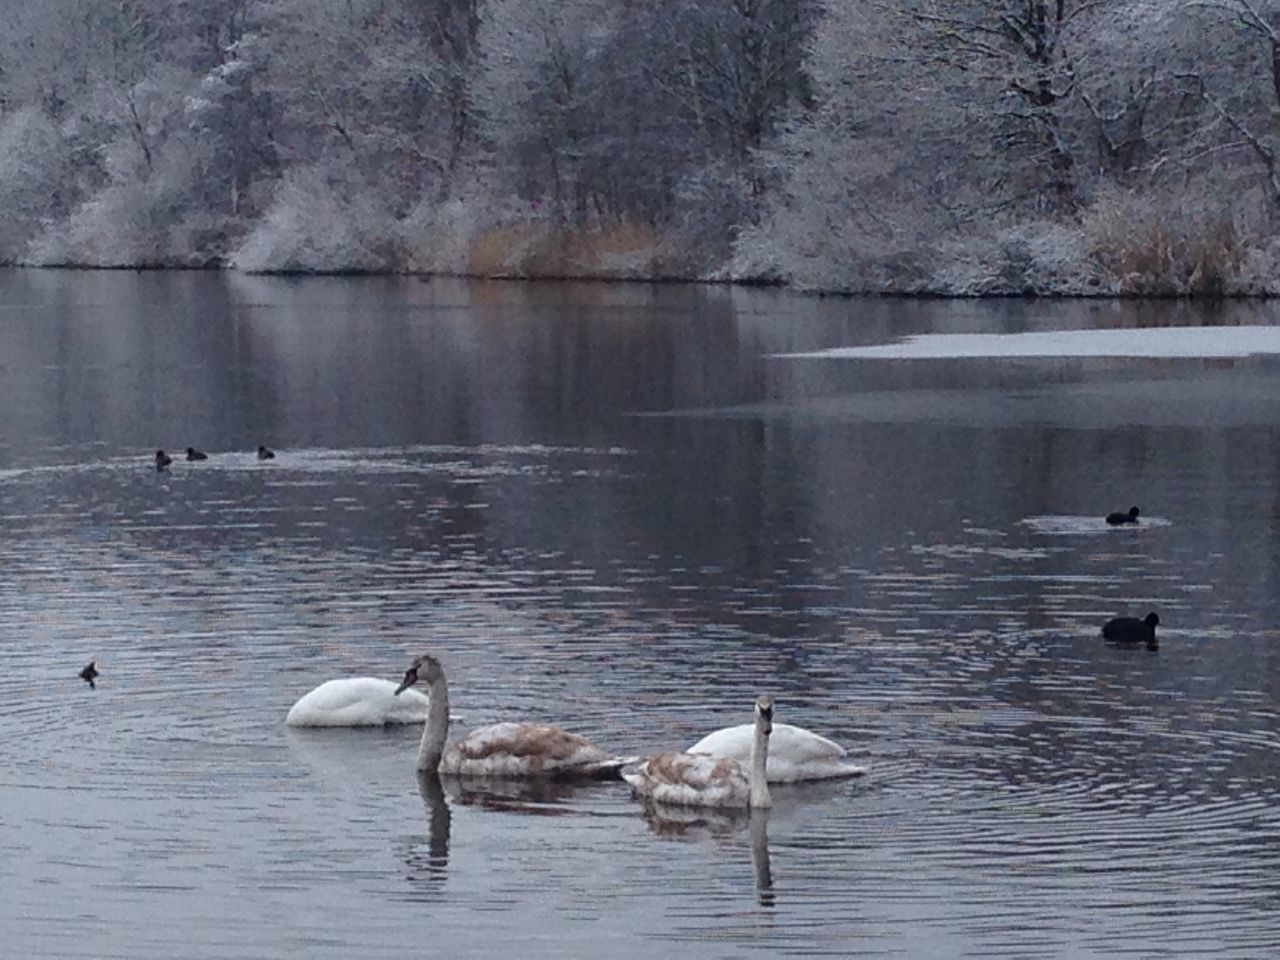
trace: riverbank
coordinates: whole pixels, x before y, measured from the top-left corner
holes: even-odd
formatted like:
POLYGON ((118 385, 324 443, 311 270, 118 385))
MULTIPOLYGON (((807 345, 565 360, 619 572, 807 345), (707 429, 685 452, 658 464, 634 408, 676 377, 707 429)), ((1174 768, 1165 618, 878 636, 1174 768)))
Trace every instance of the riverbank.
POLYGON ((690 237, 628 224, 577 230, 537 221, 515 221, 484 229, 437 230, 404 221, 349 223, 337 231, 296 220, 252 227, 227 221, 167 250, 159 242, 113 244, 36 242, 16 266, 71 269, 226 269, 258 274, 305 275, 440 275, 489 279, 730 283, 780 286, 812 294, 925 297, 1266 298, 1280 295, 1280 257, 1271 238, 1245 237, 1221 228, 1199 233, 1185 224, 1126 224, 1123 230, 1099 231, 1096 224, 1043 222, 918 243, 870 249, 861 244, 795 251, 763 227, 744 232, 733 245, 700 243, 690 237))

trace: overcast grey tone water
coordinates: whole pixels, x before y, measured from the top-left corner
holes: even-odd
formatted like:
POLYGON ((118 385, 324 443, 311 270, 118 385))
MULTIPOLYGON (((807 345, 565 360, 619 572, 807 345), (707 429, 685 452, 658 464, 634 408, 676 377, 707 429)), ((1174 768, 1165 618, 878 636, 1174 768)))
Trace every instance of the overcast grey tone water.
POLYGON ((806 956, 946 957, 1273 957, 1280 949, 1280 540, 1280 360, 1223 360, 785 360, 774 353, 885 343, 907 334, 1272 322, 1272 307, 823 300, 723 288, 251 278, 236 275, 0 272, 0 936, 10 957, 195 958, 806 956), (626 753, 684 745, 717 726, 747 721, 757 691, 777 697, 776 717, 835 737, 872 771, 859 781, 777 788, 767 817, 648 816, 619 783, 535 788, 417 781, 413 769, 418 729, 293 730, 282 722, 292 701, 322 680, 354 674, 398 678, 412 655, 427 650, 445 661, 461 728, 509 718, 555 721, 626 753), (1160 612, 1160 651, 1108 647, 1097 632, 1109 616, 1160 612), (154 451, 191 445, 212 458, 154 471, 154 451), (1107 529, 1101 515, 1141 505, 1138 528, 1107 529), (103 672, 94 691, 75 675, 94 656, 103 672))

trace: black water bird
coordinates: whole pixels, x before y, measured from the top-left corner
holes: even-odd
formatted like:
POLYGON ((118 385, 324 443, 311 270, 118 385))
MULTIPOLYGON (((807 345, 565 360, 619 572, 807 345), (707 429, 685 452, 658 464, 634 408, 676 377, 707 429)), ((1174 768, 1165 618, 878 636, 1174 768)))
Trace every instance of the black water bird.
POLYGON ((257 452, 257 456, 259 460, 275 459, 275 453, 264 445, 259 445, 257 452))
POLYGON ((155 467, 157 471, 163 471, 167 469, 172 462, 172 457, 167 454, 163 449, 156 451, 155 458, 155 467))
POLYGON ((1105 519, 1106 523, 1110 525, 1137 524, 1140 511, 1137 506, 1131 506, 1127 512, 1113 512, 1108 514, 1105 519))
POLYGON ((1106 640, 1120 644, 1131 644, 1144 643, 1149 650, 1158 650, 1158 643, 1155 633, 1155 628, 1160 622, 1158 615, 1154 612, 1149 612, 1144 619, 1129 617, 1119 617, 1108 621, 1102 628, 1102 635, 1106 640))
POLYGON ((186 459, 189 461, 200 461, 209 459, 207 454, 192 447, 188 447, 186 450, 186 459))
POLYGON ((87 682, 91 689, 96 689, 96 685, 95 681, 99 673, 96 666, 96 660, 91 660, 88 665, 81 670, 78 675, 82 679, 87 682))

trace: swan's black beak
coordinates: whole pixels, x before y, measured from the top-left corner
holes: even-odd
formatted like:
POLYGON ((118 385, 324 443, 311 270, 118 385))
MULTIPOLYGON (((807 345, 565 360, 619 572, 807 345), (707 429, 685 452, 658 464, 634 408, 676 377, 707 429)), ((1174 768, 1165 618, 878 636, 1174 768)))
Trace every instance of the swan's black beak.
POLYGON ((405 690, 414 685, 418 680, 418 676, 416 668, 409 668, 405 673, 402 681, 395 691, 396 697, 405 690))

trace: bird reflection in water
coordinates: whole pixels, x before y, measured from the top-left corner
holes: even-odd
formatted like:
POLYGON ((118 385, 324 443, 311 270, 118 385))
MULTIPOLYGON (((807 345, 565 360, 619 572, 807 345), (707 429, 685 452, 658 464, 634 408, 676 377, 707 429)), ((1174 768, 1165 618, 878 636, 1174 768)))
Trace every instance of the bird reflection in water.
POLYGON ((447 775, 443 778, 451 800, 465 806, 476 806, 483 809, 543 816, 560 816, 574 814, 574 809, 565 802, 578 790, 586 788, 590 784, 568 780, 558 780, 545 778, 517 779, 461 777, 447 775))
POLYGON ((435 772, 418 771, 418 787, 426 808, 428 823, 428 841, 425 857, 418 845, 411 851, 407 859, 409 865, 415 872, 416 877, 443 881, 448 867, 451 826, 451 812, 441 780, 435 772))
POLYGON ((757 898, 762 907, 775 907, 776 896, 773 890, 773 882, 767 832, 769 812, 765 810, 752 810, 750 817, 750 832, 753 863, 755 871, 757 898))
POLYGON ((448 865, 451 834, 452 804, 510 813, 544 816, 574 815, 575 809, 566 802, 577 790, 599 788, 601 784, 547 779, 512 779, 442 776, 434 771, 421 770, 417 774, 419 791, 423 799, 428 819, 428 844, 424 855, 420 844, 416 843, 405 858, 412 871, 411 880, 444 880, 448 865))
POLYGON ((746 829, 749 833, 757 896, 757 900, 761 906, 772 908, 776 903, 771 866, 768 836, 769 808, 755 809, 687 807, 649 802, 643 806, 643 815, 651 830, 659 837, 669 839, 691 839, 708 836, 719 842, 728 840, 746 829))

